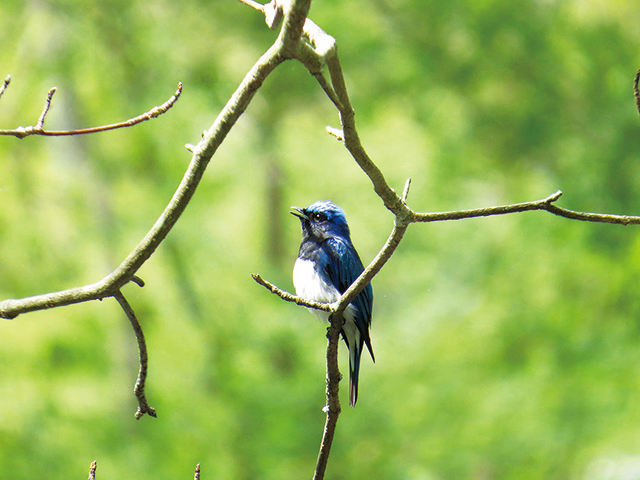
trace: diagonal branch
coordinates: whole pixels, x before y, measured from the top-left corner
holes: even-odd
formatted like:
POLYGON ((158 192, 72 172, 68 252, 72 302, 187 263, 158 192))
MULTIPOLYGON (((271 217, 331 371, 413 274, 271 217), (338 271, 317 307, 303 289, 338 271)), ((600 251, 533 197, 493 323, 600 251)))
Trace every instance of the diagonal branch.
POLYGON ((71 136, 103 132, 105 131, 129 127, 157 117, 167 112, 179 98, 182 91, 182 83, 179 82, 176 92, 165 102, 161 105, 157 106, 146 112, 123 122, 95 127, 80 129, 61 131, 44 130, 43 126, 45 118, 48 113, 53 95, 57 89, 54 87, 49 90, 44 109, 35 126, 21 127, 11 130, 0 130, 0 135, 9 136, 14 136, 20 139, 31 135, 52 136, 71 136))
POLYGON ((94 460, 91 464, 90 466, 90 470, 88 480, 95 480, 96 478, 97 461, 94 460))
POLYGON ((153 226, 137 246, 124 260, 118 268, 96 283, 67 290, 19 299, 10 299, 0 302, 0 318, 11 319, 22 313, 57 307, 114 296, 136 273, 162 242, 184 211, 192 198, 210 160, 230 130, 245 110, 264 81, 275 68, 287 58, 287 52, 295 48, 296 41, 291 39, 296 35, 300 38, 305 16, 310 4, 310 0, 299 0, 293 2, 286 14, 282 29, 276 41, 248 72, 213 124, 196 146, 191 148, 193 156, 181 182, 168 205, 153 226))
MULTIPOLYGON (((342 129, 327 127, 327 131, 343 143, 354 159, 372 182, 374 190, 395 217, 393 229, 384 246, 363 272, 336 303, 330 305, 331 321, 327 354, 327 417, 314 480, 321 480, 324 475, 338 416, 340 412, 338 394, 339 373, 337 359, 333 354, 333 332, 337 352, 337 339, 342 323, 338 322, 343 311, 383 267, 396 250, 409 224, 490 216, 537 210, 544 210, 562 217, 583 221, 622 224, 640 224, 640 217, 632 216, 577 212, 556 206, 555 203, 563 193, 559 191, 542 200, 495 207, 439 213, 417 213, 406 204, 410 183, 408 179, 401 198, 389 185, 382 172, 372 160, 362 145, 355 124, 355 113, 351 105, 337 51, 335 40, 309 19, 304 22, 303 41, 298 46, 296 57, 316 79, 322 89, 338 110, 342 129), (330 82, 324 77, 324 65, 328 68, 330 82), (331 408, 332 404, 338 406, 335 410, 331 408), (338 375, 331 375, 336 370, 338 375)), ((298 298, 270 284, 254 273, 254 279, 285 300, 305 305, 298 298)), ((640 69, 634 81, 634 93, 640 114, 640 69)))
POLYGON ((8 87, 11 81, 11 75, 7 75, 7 76, 4 81, 2 86, 0 88, 0 97, 2 97, 2 95, 4 92, 8 87))
POLYGON ((281 289, 264 279, 258 274, 252 274, 252 278, 259 284, 263 286, 273 293, 277 295, 284 300, 290 302, 310 308, 329 312, 333 312, 331 304, 309 301, 285 291, 281 289))

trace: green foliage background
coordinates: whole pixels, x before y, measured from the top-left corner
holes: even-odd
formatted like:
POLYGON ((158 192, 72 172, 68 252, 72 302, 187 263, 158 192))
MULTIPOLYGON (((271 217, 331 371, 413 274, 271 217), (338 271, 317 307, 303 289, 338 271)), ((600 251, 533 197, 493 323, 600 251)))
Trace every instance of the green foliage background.
MULTIPOLYGON (((311 478, 323 424, 325 330, 310 314, 269 294, 250 279, 254 271, 287 289, 299 239, 299 223, 288 214, 288 207, 330 198, 346 210, 356 244, 365 262, 374 256, 390 232, 392 219, 344 148, 324 131, 324 125, 338 126, 337 115, 308 72, 292 61, 273 73, 216 155, 193 201, 166 241, 140 272, 147 287, 128 286, 125 292, 144 325, 150 352, 149 398, 159 417, 134 421, 137 352, 130 326, 114 299, 40 312, 0 322, 0 478, 85 478, 91 460, 98 459, 98 478, 190 478, 198 461, 207 479, 311 478)), ((359 405, 342 414, 327 476, 333 479, 640 479, 640 236, 636 227, 585 224, 534 212, 503 217, 413 226, 390 263, 374 281, 375 301, 372 337, 378 363, 363 362, 359 405)), ((562 188, 561 205, 576 210, 640 214, 640 123, 630 87, 640 61, 640 9, 634 0, 502 1, 324 0, 314 3, 310 16, 337 39, 364 145, 397 191, 412 177, 411 206, 420 211, 460 209, 540 199, 562 188)), ((190 158, 183 144, 197 143, 251 65, 275 38, 259 14, 233 1, 16 0, 0 2, 0 78, 12 73, 13 82, 0 101, 0 124, 4 129, 35 123, 49 87, 59 87, 46 126, 61 129, 110 123, 132 117, 166 100, 182 80, 185 92, 173 110, 161 118, 130 129, 79 138, 0 138, 0 299, 15 298, 92 283, 117 266, 151 226, 172 195, 190 158)))

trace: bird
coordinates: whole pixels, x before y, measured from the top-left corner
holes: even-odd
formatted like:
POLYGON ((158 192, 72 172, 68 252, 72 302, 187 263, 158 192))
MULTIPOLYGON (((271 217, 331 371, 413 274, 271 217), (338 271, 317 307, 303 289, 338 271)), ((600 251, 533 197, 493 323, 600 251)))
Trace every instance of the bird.
MULTIPOLYGON (((344 211, 338 205, 326 200, 316 202, 305 208, 292 206, 290 213, 300 219, 302 230, 302 239, 293 271, 293 281, 296 294, 305 300, 323 303, 332 303, 338 300, 364 270, 362 262, 351 240, 350 231, 344 211)), ((370 332, 373 302, 373 290, 370 282, 346 308, 343 314, 344 319, 341 334, 349 351, 350 406, 354 408, 358 397, 358 386, 360 362, 364 344, 375 364, 375 359, 371 343, 370 332)), ((330 312, 313 309, 308 309, 320 319, 328 323, 330 312)))

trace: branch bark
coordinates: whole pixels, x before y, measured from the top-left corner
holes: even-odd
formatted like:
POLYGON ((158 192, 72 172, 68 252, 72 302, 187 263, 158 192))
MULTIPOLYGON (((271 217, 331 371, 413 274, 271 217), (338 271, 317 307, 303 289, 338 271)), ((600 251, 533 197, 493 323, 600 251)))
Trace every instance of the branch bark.
MULTIPOLYGON (((167 112, 174 104, 178 99, 182 91, 182 83, 180 82, 175 93, 165 102, 161 105, 157 106, 146 112, 123 122, 95 127, 61 131, 57 131, 45 130, 43 125, 50 108, 53 96, 56 91, 56 87, 51 88, 48 93, 44 108, 35 126, 21 127, 11 130, 0 130, 0 135, 5 136, 14 136, 20 139, 33 135, 48 136, 74 136, 102 132, 110 130, 119 129, 133 126, 145 121, 155 118, 167 112)), ((3 90, 8 86, 8 81, 5 80, 4 88, 0 91, 0 96, 3 90)), ((6 78, 10 81, 10 76, 6 78)))
MULTIPOLYGON (((327 131, 342 142, 372 183, 375 192, 395 217, 392 232, 383 247, 359 277, 335 304, 321 304, 310 307, 332 312, 327 353, 327 404, 325 408, 327 415, 324 432, 314 479, 321 480, 324 475, 337 420, 340 413, 338 391, 339 374, 337 357, 332 349, 337 349, 337 339, 342 323, 337 323, 336 319, 341 319, 342 312, 380 271, 396 250, 410 224, 500 215, 537 210, 544 210, 559 216, 575 220, 626 225, 631 224, 640 224, 640 217, 634 216, 578 212, 559 207, 554 204, 563 193, 558 191, 542 200, 502 206, 460 211, 433 213, 420 213, 413 210, 406 204, 410 183, 408 179, 401 198, 388 184, 382 172, 368 155, 361 142, 355 124, 355 113, 350 101, 338 55, 336 41, 310 20, 306 19, 303 30, 303 40, 296 51, 296 57, 316 79, 327 96, 337 108, 342 129, 327 127, 327 131), (323 71, 326 65, 330 80, 326 80, 323 71), (333 334, 336 338, 334 347, 333 334)), ((285 292, 254 274, 256 281, 285 300, 309 307, 304 300, 285 292)), ((640 96, 638 92, 639 70, 634 83, 634 91, 639 112, 640 108, 640 96)))
MULTIPOLYGON (((310 0, 294 0, 286 8, 280 7, 284 17, 283 26, 275 42, 250 70, 209 129, 198 144, 187 148, 193 153, 191 161, 178 187, 166 208, 152 227, 136 247, 115 270, 98 282, 76 288, 19 299, 10 299, 0 302, 0 318, 13 319, 23 313, 111 297, 118 300, 134 327, 140 351, 141 367, 135 390, 140 405, 135 418, 139 418, 145 413, 155 416, 155 411, 148 405, 144 396, 144 380, 146 376, 146 348, 142 331, 133 311, 120 291, 123 286, 131 280, 137 281, 136 272, 150 257, 165 238, 182 214, 192 198, 210 160, 230 130, 245 110, 264 81, 277 66, 294 55, 302 33, 303 24, 310 6, 310 0)), ((45 108, 34 130, 42 128, 54 90, 50 90, 45 108)), ((147 113, 153 119, 153 113, 162 110, 162 106, 147 113)), ((3 92, 9 82, 9 76, 4 84, 3 92)))

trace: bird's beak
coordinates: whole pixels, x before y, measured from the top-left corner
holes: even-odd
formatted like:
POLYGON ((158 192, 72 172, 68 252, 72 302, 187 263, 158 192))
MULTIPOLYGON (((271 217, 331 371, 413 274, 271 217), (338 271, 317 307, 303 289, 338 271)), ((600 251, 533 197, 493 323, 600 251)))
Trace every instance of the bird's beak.
POLYGON ((304 220, 309 220, 309 218, 304 209, 294 206, 290 206, 291 210, 290 212, 291 214, 300 218, 304 220))

